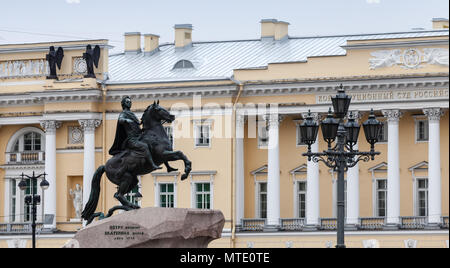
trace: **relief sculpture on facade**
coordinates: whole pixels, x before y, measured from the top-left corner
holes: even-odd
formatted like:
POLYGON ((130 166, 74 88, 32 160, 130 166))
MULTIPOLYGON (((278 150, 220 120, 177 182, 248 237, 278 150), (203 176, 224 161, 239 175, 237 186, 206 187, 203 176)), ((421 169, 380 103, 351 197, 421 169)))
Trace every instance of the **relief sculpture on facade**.
POLYGON ((12 78, 17 77, 38 76, 47 76, 49 73, 49 67, 48 62, 44 59, 34 59, 32 60, 20 60, 8 61, 0 62, 0 78, 12 78))
POLYGON ((369 59, 370 70, 373 70, 386 67, 391 67, 395 65, 399 65, 402 69, 412 69, 423 68, 422 64, 427 64, 445 66, 449 67, 449 50, 442 48, 427 48, 419 49, 413 48, 409 48, 404 50, 399 49, 389 50, 381 50, 375 51, 371 53, 372 58, 369 59))

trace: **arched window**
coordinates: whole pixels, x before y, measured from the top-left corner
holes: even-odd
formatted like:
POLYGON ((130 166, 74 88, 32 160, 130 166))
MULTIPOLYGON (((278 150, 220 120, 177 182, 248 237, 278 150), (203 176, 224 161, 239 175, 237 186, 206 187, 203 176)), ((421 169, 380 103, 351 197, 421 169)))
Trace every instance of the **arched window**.
POLYGON ((6 159, 8 163, 19 163, 23 164, 41 162, 44 160, 43 156, 45 138, 42 131, 38 129, 32 128, 26 128, 17 132, 11 139, 6 152, 7 156, 6 159))
MULTIPOLYGON (((5 151, 6 157, 5 165, 3 167, 5 171, 4 175, 5 181, 4 193, 1 194, 2 198, 0 202, 6 204, 4 208, 5 222, 11 223, 16 222, 18 223, 31 221, 31 208, 24 203, 24 195, 35 193, 42 196, 42 191, 39 186, 40 180, 36 182, 26 179, 26 188, 23 192, 19 189, 18 185, 21 180, 20 173, 31 175, 33 171, 39 174, 44 172, 45 167, 44 163, 45 159, 45 134, 41 129, 34 127, 26 127, 21 129, 12 135, 9 140, 5 151)), ((42 222, 44 213, 43 206, 38 206, 37 211, 37 221, 42 222)), ((44 204, 45 200, 41 199, 41 204, 44 204)))
POLYGON ((187 69, 194 68, 194 66, 191 61, 185 60, 181 60, 179 61, 175 64, 173 69, 187 69))

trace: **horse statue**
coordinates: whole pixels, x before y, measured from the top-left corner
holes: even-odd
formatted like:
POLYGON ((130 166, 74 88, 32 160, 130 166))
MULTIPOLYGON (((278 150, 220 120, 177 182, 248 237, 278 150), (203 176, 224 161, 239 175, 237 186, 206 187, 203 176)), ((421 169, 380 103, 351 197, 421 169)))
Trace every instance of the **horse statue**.
MULTIPOLYGON (((115 155, 107 161, 105 165, 100 166, 93 175, 90 197, 82 213, 82 217, 89 224, 93 221, 95 217, 106 218, 102 213, 94 213, 98 203, 100 191, 100 182, 103 174, 106 173, 107 178, 113 183, 118 186, 118 191, 113 195, 122 205, 111 208, 106 217, 110 217, 114 211, 120 209, 128 211, 134 209, 139 209, 139 206, 128 201, 124 196, 133 190, 138 185, 138 176, 148 174, 156 170, 151 167, 142 155, 135 151, 126 148, 123 152, 115 155)), ((182 160, 185 167, 184 173, 181 177, 182 181, 188 178, 192 168, 191 163, 185 155, 180 151, 173 151, 172 144, 163 126, 165 122, 171 123, 175 120, 175 116, 171 115, 167 110, 160 106, 158 101, 147 107, 141 119, 143 126, 142 133, 139 140, 149 146, 154 163, 158 166, 165 164, 168 172, 177 170, 169 166, 168 162, 182 160)))

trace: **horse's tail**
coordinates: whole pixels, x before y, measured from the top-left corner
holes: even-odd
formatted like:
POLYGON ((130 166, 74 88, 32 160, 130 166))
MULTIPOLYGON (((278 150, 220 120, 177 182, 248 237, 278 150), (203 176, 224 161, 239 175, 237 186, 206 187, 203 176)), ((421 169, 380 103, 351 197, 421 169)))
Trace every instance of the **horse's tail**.
POLYGON ((94 213, 97 207, 98 202, 100 193, 100 182, 103 175, 105 171, 105 167, 106 166, 102 165, 96 171, 93 176, 91 187, 91 191, 89 199, 82 213, 82 218, 88 221, 89 221, 92 216, 94 213))

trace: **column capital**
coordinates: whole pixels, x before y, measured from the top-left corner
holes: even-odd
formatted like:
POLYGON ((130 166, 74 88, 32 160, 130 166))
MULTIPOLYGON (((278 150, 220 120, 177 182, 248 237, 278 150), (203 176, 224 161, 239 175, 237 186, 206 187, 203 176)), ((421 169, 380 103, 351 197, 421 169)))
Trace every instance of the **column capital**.
POLYGON ((236 114, 236 125, 240 127, 243 127, 245 123, 246 119, 245 115, 240 114, 236 114))
POLYGON ((440 108, 426 108, 424 109, 423 110, 424 114, 427 116, 430 121, 439 121, 442 116, 443 116, 444 112, 444 110, 440 108))
POLYGON ((42 127, 45 131, 45 132, 50 134, 55 133, 56 133, 56 129, 60 128, 61 124, 61 122, 53 120, 47 120, 43 121, 40 121, 41 128, 42 127))
POLYGON ((394 109, 390 110, 382 110, 382 114, 386 117, 387 117, 387 120, 393 122, 398 122, 401 117, 403 116, 403 112, 397 109, 394 109))
POLYGON ((267 115, 263 115, 263 119, 267 122, 269 128, 274 127, 278 127, 279 125, 285 117, 283 115, 275 114, 265 114, 267 115))
POLYGON ((88 120, 79 120, 79 123, 81 127, 85 133, 88 132, 94 132, 95 130, 95 128, 99 127, 102 122, 102 120, 96 119, 90 119, 88 120))

